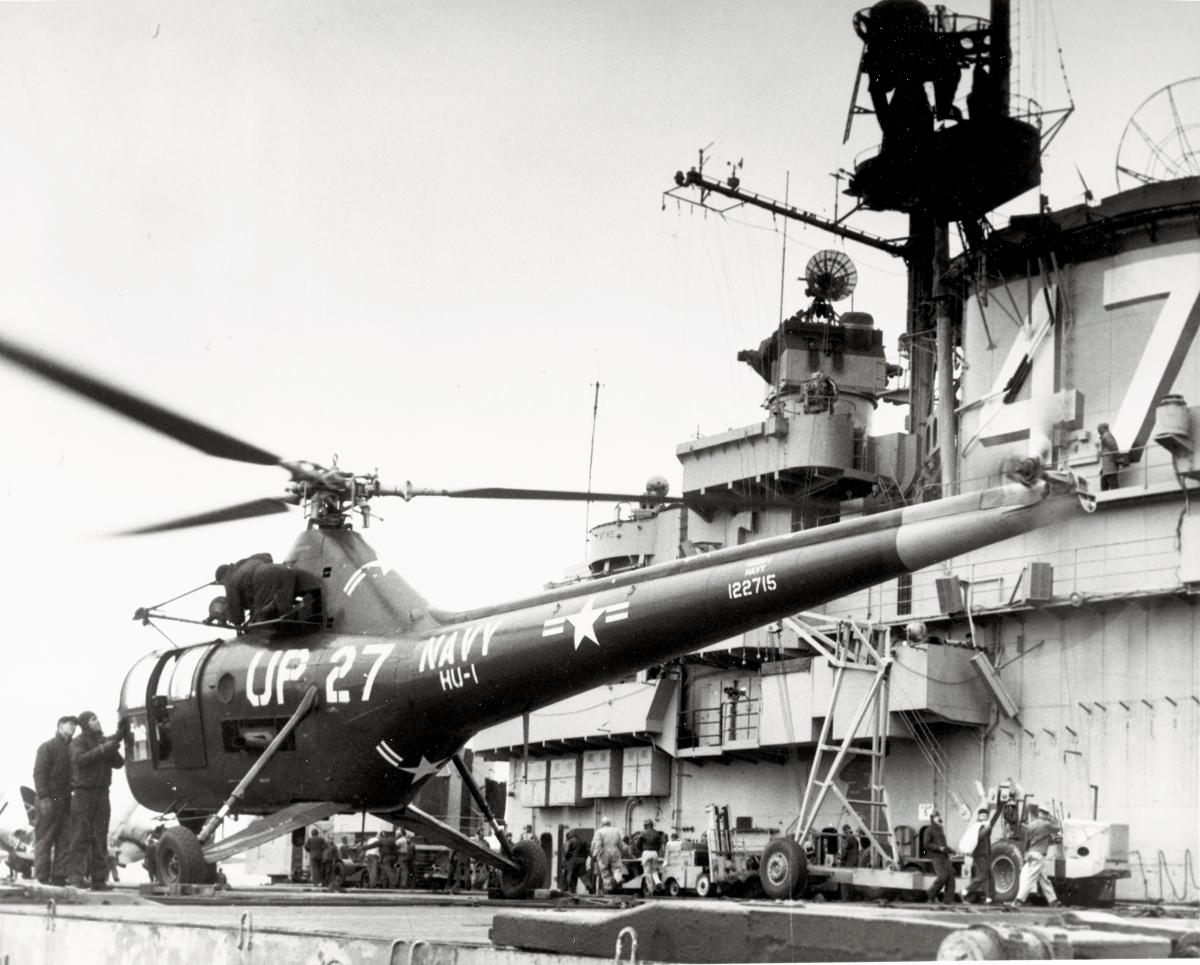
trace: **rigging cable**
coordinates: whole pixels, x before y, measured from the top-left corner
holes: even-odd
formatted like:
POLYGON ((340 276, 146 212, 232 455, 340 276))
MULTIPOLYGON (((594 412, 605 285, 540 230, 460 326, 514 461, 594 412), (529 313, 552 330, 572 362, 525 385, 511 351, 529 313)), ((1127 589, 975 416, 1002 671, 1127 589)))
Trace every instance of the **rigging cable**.
POLYGON ((586 559, 587 544, 590 525, 590 511, 594 455, 594 451, 598 413, 598 402, 601 385, 598 380, 593 384, 595 389, 590 447, 587 480, 587 493, 589 497, 585 504, 584 554, 586 559))

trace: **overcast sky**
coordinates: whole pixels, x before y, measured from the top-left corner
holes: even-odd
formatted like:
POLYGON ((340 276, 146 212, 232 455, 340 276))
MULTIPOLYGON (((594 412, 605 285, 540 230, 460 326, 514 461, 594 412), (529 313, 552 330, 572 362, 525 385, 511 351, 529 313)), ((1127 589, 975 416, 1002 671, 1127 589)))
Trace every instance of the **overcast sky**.
MULTIPOLYGON (((739 158, 744 187, 832 216, 837 172, 879 139, 871 117, 858 117, 848 145, 840 142, 861 47, 850 21, 862 1, 343 3, 0 3, 0 330, 275 452, 425 485, 586 486, 594 383, 601 383, 593 487, 637 492, 650 474, 664 474, 679 492, 678 442, 760 419, 763 383, 734 356, 764 338, 779 320, 782 230, 766 213, 740 209, 722 218, 661 197, 706 146, 709 172, 722 177, 739 158)), ((133 611, 205 582, 217 563, 267 549, 282 558, 302 523, 296 515, 137 539, 104 539, 104 533, 281 491, 283 472, 208 458, 0 365, 5 550, 0 565, 10 670, 0 711, 0 781, 28 781, 35 747, 62 713, 94 709, 111 728, 122 675, 137 656, 166 642, 130 620, 133 611)), ((1077 109, 1045 159, 1045 191, 1057 208, 1083 200, 1077 167, 1098 197, 1114 193, 1115 151, 1128 118, 1156 89, 1195 73, 1200 3, 1062 0, 1017 8, 1019 90, 1051 108, 1067 104, 1057 46, 1077 109)), ((584 555, 585 507, 425 501, 376 505, 384 521, 367 534, 385 558, 440 606, 480 605, 536 590, 584 555)), ((903 321, 903 266, 885 255, 846 245, 861 274, 853 307, 876 315, 892 358, 903 321)), ((791 226, 783 301, 788 314, 803 306, 803 262, 837 239, 791 226)), ((891 237, 903 233, 904 219, 893 216, 851 222, 891 237)), ((956 9, 986 16, 987 3, 970 2, 956 9)), ((1034 210, 1033 194, 1009 209, 1034 210)))

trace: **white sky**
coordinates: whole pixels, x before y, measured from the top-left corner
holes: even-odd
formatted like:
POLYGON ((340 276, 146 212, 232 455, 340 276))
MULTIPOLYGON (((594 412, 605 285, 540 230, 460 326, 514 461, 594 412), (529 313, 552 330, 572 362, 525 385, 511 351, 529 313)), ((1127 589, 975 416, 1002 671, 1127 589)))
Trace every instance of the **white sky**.
MULTIPOLYGON (((0 329, 224 430, 281 453, 423 484, 585 487, 594 381, 602 382, 593 487, 636 492, 651 473, 681 482, 673 447, 684 439, 760 419, 761 381, 734 356, 766 336, 778 319, 781 231, 764 212, 741 211, 724 220, 660 198, 709 143, 713 175, 742 157, 744 187, 782 199, 788 174, 793 205, 832 215, 835 171, 878 140, 872 117, 857 118, 849 145, 840 143, 860 48, 850 17, 865 1, 322 3, 0 3, 0 329)), ((301 523, 296 515, 123 541, 102 534, 281 491, 283 472, 207 458, 0 364, 5 551, 0 559, 10 683, 0 704, 0 784, 28 782, 35 748, 61 713, 94 709, 111 728, 124 670, 163 638, 131 622, 133 610, 205 582, 216 563, 266 549, 283 557, 301 523)), ((1114 193, 1114 152, 1128 117, 1154 90, 1195 73, 1200 3, 1061 0, 1017 12, 1023 90, 1052 107, 1066 103, 1052 28, 1055 24, 1077 110, 1046 156, 1045 191, 1059 208, 1082 200, 1076 164, 1098 196, 1114 193)), ((583 556, 584 506, 429 501, 376 504, 385 521, 368 534, 383 556, 440 606, 480 605, 534 590, 583 556)), ((848 245, 861 277, 853 308, 875 313, 892 355, 903 320, 903 266, 883 255, 848 245)), ((794 224, 789 230, 787 314, 803 306, 803 262, 837 240, 794 224)), ((904 232, 902 217, 851 221, 891 237, 904 232)), ((986 16, 987 3, 971 0, 954 9, 986 16)), ((1011 207, 1033 211, 1032 194, 1011 207)))

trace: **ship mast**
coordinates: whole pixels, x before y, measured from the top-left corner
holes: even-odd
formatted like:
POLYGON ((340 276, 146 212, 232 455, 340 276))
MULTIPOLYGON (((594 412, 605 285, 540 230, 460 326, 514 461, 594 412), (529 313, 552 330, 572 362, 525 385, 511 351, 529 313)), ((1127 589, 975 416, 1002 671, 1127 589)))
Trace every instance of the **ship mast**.
POLYGON ((938 5, 932 12, 919 0, 881 0, 856 14, 853 27, 865 43, 859 72, 866 75, 871 109, 851 105, 851 113, 874 113, 883 137, 878 153, 857 165, 847 190, 861 208, 908 214, 908 238, 900 240, 882 238, 742 189, 736 176, 723 183, 706 176, 701 168, 675 174, 676 188, 699 187, 702 205, 713 194, 758 207, 905 259, 908 275, 906 330, 901 343, 909 359, 909 435, 915 476, 909 483, 910 496, 919 500, 928 488, 949 496, 959 489, 955 407, 954 347, 962 310, 948 281, 951 223, 960 223, 969 242, 982 239, 984 217, 992 210, 1038 184, 1040 177, 1040 132, 1031 123, 1011 117, 1008 104, 1011 61, 1009 0, 991 0, 990 20, 953 13, 938 5), (953 104, 963 73, 971 70, 966 113, 953 104), (926 86, 931 86, 935 97, 930 105, 926 86))

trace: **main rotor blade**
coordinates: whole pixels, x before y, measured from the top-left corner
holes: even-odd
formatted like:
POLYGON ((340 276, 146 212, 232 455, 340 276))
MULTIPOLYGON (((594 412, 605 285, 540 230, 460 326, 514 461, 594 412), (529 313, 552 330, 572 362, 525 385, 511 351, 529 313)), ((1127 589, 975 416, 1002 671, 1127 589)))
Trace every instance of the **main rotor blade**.
POLYGON ((298 504, 299 497, 268 497, 254 500, 176 519, 121 532, 113 535, 122 536, 141 535, 219 523, 287 512, 290 506, 298 504))
POLYGON ((651 496, 645 493, 637 494, 512 488, 506 487, 479 487, 450 490, 424 489, 410 489, 410 495, 433 495, 454 498, 530 500, 565 501, 645 501, 657 504, 678 504, 684 501, 681 497, 669 496, 651 496))
POLYGON ((279 465, 280 457, 272 453, 188 418, 55 359, 0 337, 0 356, 29 371, 130 419, 213 456, 260 465, 279 465))
POLYGON ((724 508, 732 511, 768 507, 791 507, 795 502, 781 497, 747 496, 731 492, 718 492, 677 496, 659 496, 643 492, 638 494, 496 487, 483 487, 452 490, 414 487, 410 485, 402 489, 380 488, 380 495, 399 495, 407 499, 417 496, 439 496, 452 498, 601 502, 627 502, 654 505, 681 505, 696 508, 724 508))

